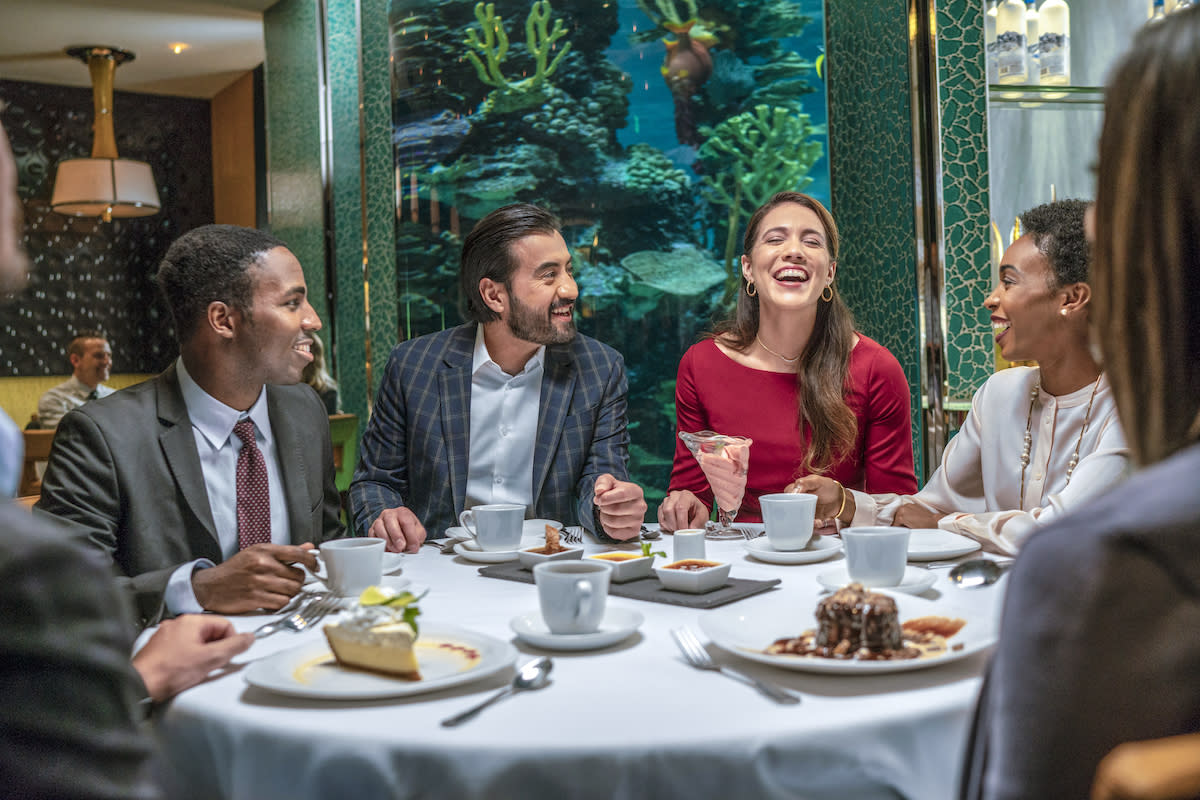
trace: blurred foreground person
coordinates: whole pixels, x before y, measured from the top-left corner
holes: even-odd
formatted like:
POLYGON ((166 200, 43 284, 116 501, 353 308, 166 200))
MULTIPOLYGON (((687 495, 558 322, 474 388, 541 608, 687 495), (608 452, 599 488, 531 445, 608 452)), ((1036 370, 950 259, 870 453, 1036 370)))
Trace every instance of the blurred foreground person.
POLYGON ((1063 520, 1030 537, 1012 571, 1006 595, 1001 636, 981 694, 962 787, 963 798, 1086 798, 1100 760, 1121 742, 1200 732, 1200 569, 1200 248, 1200 184, 1186 167, 1200 163, 1200 119, 1195 110, 1200 93, 1200 7, 1192 7, 1138 33, 1125 58, 1116 66, 1107 88, 1093 226, 1096 327, 1130 449, 1141 471, 1063 520))

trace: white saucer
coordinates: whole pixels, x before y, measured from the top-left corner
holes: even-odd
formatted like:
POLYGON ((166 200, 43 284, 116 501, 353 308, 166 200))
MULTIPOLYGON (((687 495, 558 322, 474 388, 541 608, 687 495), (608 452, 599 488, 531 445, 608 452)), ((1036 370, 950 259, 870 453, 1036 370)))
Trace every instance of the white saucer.
MULTIPOLYGON (((409 578, 400 576, 384 576, 379 585, 386 588, 390 588, 399 591, 408 589, 415 594, 419 594, 409 578)), ((321 580, 317 580, 309 584, 309 588, 317 590, 328 590, 326 584, 321 580)), ((358 594, 346 596, 356 598, 358 594)))
MULTIPOLYGON (((882 588, 916 595, 920 594, 928 589, 936 582, 937 574, 923 567, 907 567, 899 585, 880 587, 865 587, 869 588, 882 588)), ((836 591, 851 582, 847 568, 842 566, 824 572, 817 576, 818 583, 826 589, 836 591)))
POLYGON ((909 561, 928 561, 954 558, 981 549, 981 543, 968 537, 948 531, 937 529, 913 529, 910 533, 907 557, 909 561))
POLYGON ((765 536, 745 541, 744 546, 748 554, 757 559, 771 563, 788 565, 812 563, 828 559, 844 549, 841 540, 834 537, 814 536, 804 549, 796 551, 784 551, 776 550, 765 536))
POLYGON ((454 545, 454 552, 470 561, 489 564, 502 563, 519 559, 518 550, 529 547, 544 545, 544 536, 542 537, 523 537, 518 549, 497 551, 489 551, 481 550, 473 540, 461 541, 454 545))
POLYGON ((555 634, 550 632, 544 622, 540 610, 516 616, 510 620, 510 628, 522 641, 540 648, 552 650, 584 650, 604 648, 617 643, 633 634, 645 619, 640 612, 616 607, 608 607, 597 632, 582 634, 555 634))

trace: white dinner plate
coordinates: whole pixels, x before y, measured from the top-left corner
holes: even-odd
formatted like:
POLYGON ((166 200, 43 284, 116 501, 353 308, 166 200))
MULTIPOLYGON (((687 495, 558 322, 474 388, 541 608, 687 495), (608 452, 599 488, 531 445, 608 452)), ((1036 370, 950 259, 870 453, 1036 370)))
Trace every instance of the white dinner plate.
MULTIPOLYGON (((954 662, 993 645, 998 635, 991 615, 977 614, 945 602, 887 592, 896 600, 900 622, 923 616, 934 615, 966 619, 967 624, 948 641, 949 650, 929 658, 877 661, 839 660, 815 656, 773 655, 762 652, 777 639, 794 636, 817 627, 813 613, 805 615, 754 614, 741 611, 711 611, 702 615, 699 622, 701 629, 718 646, 740 657, 795 671, 843 674, 871 674, 917 670, 954 662)), ((810 607, 814 612, 819 598, 814 598, 810 607)))
POLYGON ((606 647, 626 639, 638 629, 645 619, 639 611, 613 607, 608 607, 597 631, 584 634, 555 634, 550 632, 543 619, 540 610, 519 615, 511 619, 510 628, 522 641, 540 648, 552 650, 588 650, 606 647))
POLYGON ((510 666, 518 655, 510 643, 463 628, 426 623, 420 625, 420 633, 415 649, 422 676, 422 680, 412 681, 338 666, 324 638, 252 662, 245 670, 245 679, 250 685, 291 696, 326 699, 369 699, 416 695, 486 678, 510 666), (464 654, 464 649, 478 656, 473 659, 464 654))
POLYGON ((928 561, 953 558, 981 549, 981 543, 966 536, 938 529, 913 529, 910 534, 907 558, 911 561, 928 561))
POLYGON ((843 549, 842 541, 836 537, 822 536, 814 536, 805 548, 797 551, 783 551, 775 549, 764 535, 745 542, 744 546, 747 552, 756 559, 777 564, 789 565, 813 563, 831 558, 843 549))
MULTIPOLYGON (((936 582, 937 574, 923 567, 907 567, 900 584, 895 586, 881 587, 865 587, 869 588, 881 588, 914 595, 922 593, 928 589, 936 582)), ((826 589, 833 591, 851 583, 847 568, 843 565, 817 575, 817 582, 826 589)))

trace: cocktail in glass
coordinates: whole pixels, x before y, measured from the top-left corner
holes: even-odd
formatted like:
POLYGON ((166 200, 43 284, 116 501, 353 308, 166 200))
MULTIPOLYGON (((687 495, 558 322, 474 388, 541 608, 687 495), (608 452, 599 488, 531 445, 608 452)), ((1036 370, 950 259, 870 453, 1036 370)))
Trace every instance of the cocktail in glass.
POLYGON ((680 432, 679 435, 697 460, 712 489, 718 512, 718 522, 708 522, 706 529, 706 538, 719 540, 743 538, 743 533, 732 526, 742 501, 746 487, 749 451, 752 440, 745 437, 729 436, 707 430, 694 433, 680 432))

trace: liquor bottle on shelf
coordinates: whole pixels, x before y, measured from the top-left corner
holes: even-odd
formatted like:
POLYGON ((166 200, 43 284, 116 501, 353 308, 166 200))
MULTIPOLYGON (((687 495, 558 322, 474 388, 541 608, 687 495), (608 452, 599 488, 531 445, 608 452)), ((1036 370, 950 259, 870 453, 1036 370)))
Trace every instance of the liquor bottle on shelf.
POLYGON ((996 24, 998 0, 987 0, 984 23, 985 29, 985 43, 987 74, 987 83, 992 84, 997 82, 998 72, 997 55, 997 35, 996 24))
POLYGON ((1026 24, 1027 68, 1027 83, 1034 84, 1039 83, 1040 67, 1039 15, 1037 7, 1037 0, 1025 0, 1026 6, 1025 16, 1026 24))
POLYGON ((1165 20, 1165 11, 1164 0, 1154 0, 1150 18, 1147 24, 1155 24, 1165 20))
POLYGON ((1069 85, 1071 81, 1070 46, 1070 20, 1068 3, 1063 0, 1045 0, 1039 12, 1039 57, 1040 83, 1044 85, 1069 85))
POLYGON ((1028 81, 1025 15, 1025 6, 1022 0, 1004 0, 998 5, 997 18, 997 84, 1024 84, 1028 81))

